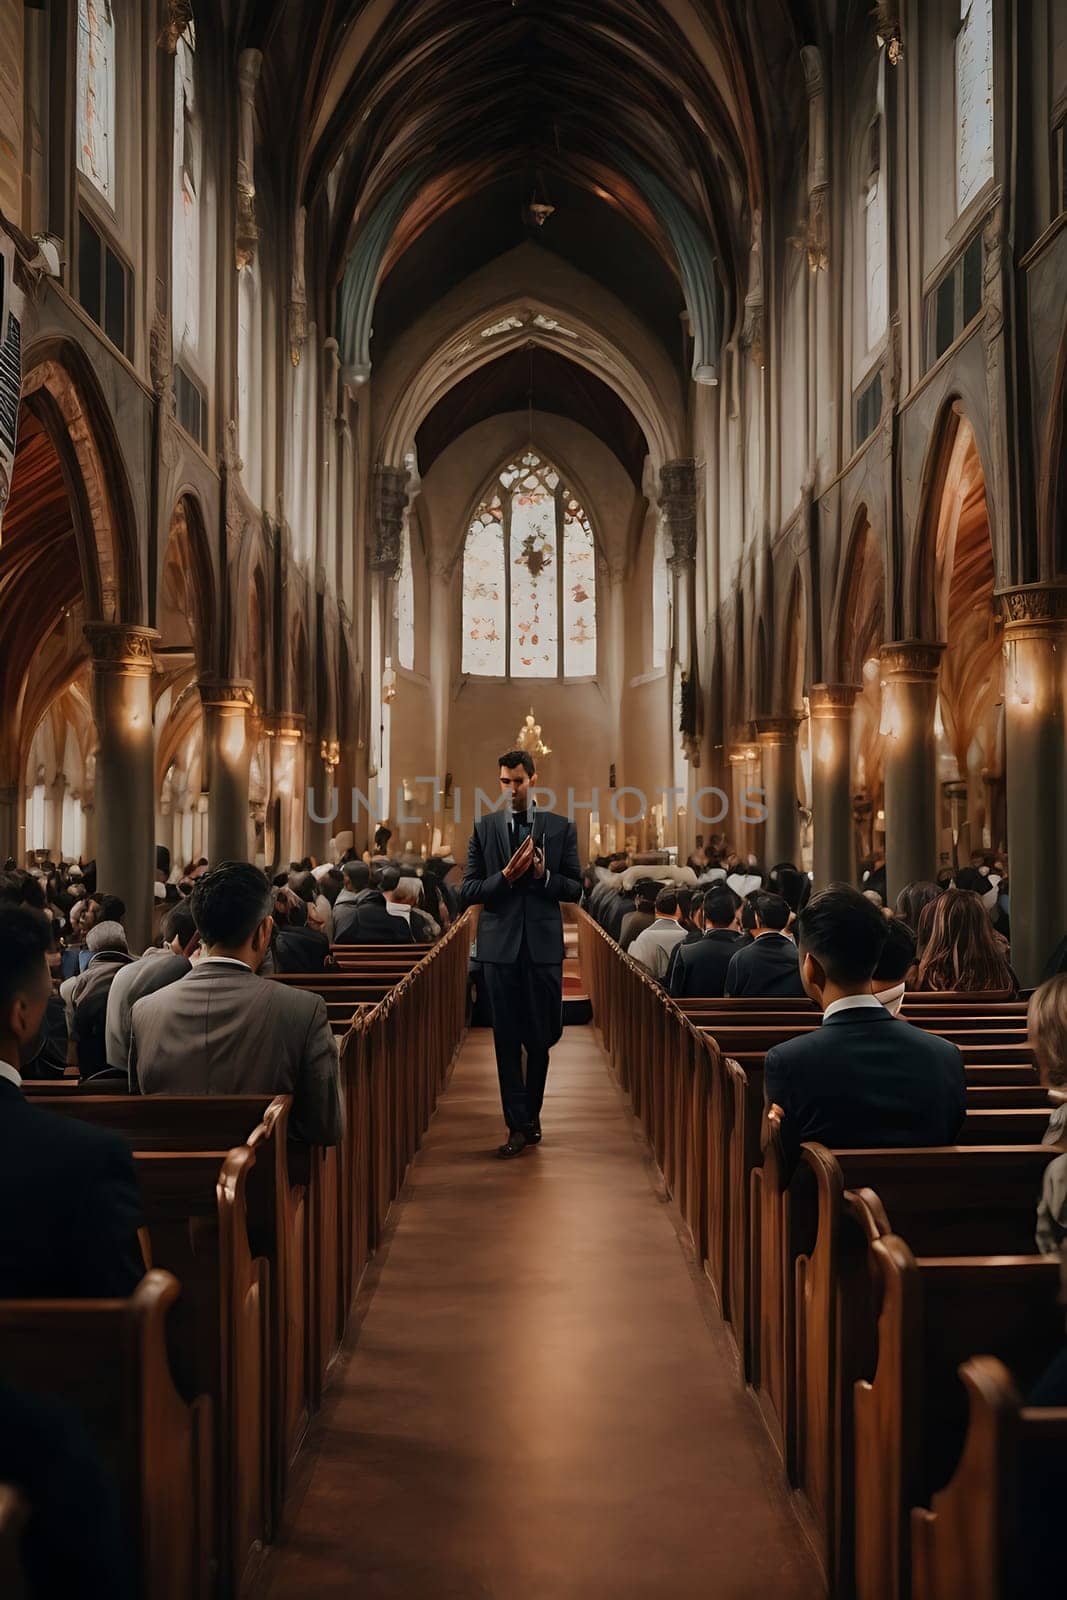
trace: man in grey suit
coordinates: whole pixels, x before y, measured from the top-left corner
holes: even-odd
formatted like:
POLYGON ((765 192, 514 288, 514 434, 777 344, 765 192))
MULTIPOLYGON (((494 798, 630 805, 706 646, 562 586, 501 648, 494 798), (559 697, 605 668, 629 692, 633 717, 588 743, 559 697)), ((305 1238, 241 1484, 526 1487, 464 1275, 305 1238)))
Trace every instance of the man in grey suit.
POLYGON ((341 1132, 338 1054, 322 997, 257 976, 271 943, 271 889, 264 874, 249 863, 223 863, 197 880, 190 902, 204 952, 197 966, 176 982, 135 1002, 131 1011, 130 1082, 143 1093, 200 1094, 284 1093, 294 1097, 290 1125, 293 1136, 314 1144, 337 1145, 341 1132))
POLYGON ((530 753, 513 749, 499 758, 500 785, 511 804, 478 821, 471 838, 461 893, 462 906, 482 905, 475 948, 491 1009, 498 1074, 508 1137, 496 1154, 508 1160, 541 1141, 540 1118, 551 1049, 562 1033, 562 981, 564 950, 561 903, 580 900, 581 874, 575 825, 565 817, 536 809, 529 791, 537 776, 530 753))

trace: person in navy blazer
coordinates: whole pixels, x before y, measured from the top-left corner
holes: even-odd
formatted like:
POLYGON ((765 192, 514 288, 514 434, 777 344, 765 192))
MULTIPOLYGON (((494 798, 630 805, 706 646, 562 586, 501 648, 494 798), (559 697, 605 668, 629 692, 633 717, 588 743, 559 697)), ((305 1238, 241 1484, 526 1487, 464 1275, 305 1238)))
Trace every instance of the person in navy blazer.
POLYGON ((541 1139, 540 1118, 551 1048, 562 1032, 562 971, 564 950, 561 903, 581 899, 581 870, 575 825, 563 816, 537 809, 529 793, 538 778, 531 755, 514 749, 499 758, 500 785, 510 804, 478 821, 472 834, 460 896, 463 907, 482 905, 475 948, 491 1010, 501 1099, 509 1137, 497 1152, 504 1159, 518 1155, 541 1139))
POLYGON ((951 1145, 957 1139, 966 1114, 965 1070, 958 1047, 892 1015, 871 990, 871 980, 889 931, 883 914, 852 886, 833 885, 810 901, 797 921, 801 973, 806 991, 823 1010, 822 1027, 769 1050, 765 1058, 764 1089, 767 1106, 780 1110, 783 1145, 794 1158, 802 1142, 812 1141, 839 1148, 951 1145))
POLYGON ((145 1271, 137 1234, 143 1216, 130 1146, 118 1135, 34 1105, 22 1095, 20 1063, 36 1046, 38 1031, 52 987, 46 956, 52 938, 44 915, 25 907, 1 906, 0 911, 0 1299, 124 1297, 131 1294, 145 1271))

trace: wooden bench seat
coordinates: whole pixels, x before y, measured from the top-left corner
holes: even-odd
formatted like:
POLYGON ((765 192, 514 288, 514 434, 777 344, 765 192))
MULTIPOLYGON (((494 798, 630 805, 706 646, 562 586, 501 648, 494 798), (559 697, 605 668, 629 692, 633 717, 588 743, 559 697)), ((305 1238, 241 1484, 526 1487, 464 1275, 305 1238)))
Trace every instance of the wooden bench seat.
POLYGON ((29 1509, 24 1499, 10 1483, 0 1482, 0 1593, 7 1600, 28 1600, 28 1590, 21 1555, 21 1537, 29 1509))
POLYGON ((909 1587, 911 1508, 930 1506, 933 1496, 947 1486, 960 1462, 967 1427, 967 1396, 957 1374, 962 1363, 976 1354, 991 1354, 1004 1362, 1026 1388, 1039 1376, 1063 1342, 1063 1313, 1059 1301, 1059 1262, 1050 1258, 1005 1256, 981 1258, 916 1257, 903 1240, 892 1235, 872 1241, 870 1257, 877 1304, 877 1362, 872 1379, 856 1384, 854 1472, 857 1600, 902 1600, 909 1587))
POLYGON ((257 1206, 250 1219, 251 1249, 268 1264, 272 1390, 272 1520, 280 1519, 289 1467, 301 1444, 320 1389, 316 1267, 322 1255, 313 1220, 323 1209, 311 1186, 322 1170, 309 1148, 287 1140, 289 1097, 250 1096, 96 1096, 41 1098, 34 1103, 122 1134, 136 1152, 221 1152, 250 1141, 257 1129, 256 1150, 264 1153, 256 1189, 257 1206))
MULTIPOLYGON (((930 1507, 911 1510, 911 1600, 1009 1600, 1017 1591, 1018 1576, 1032 1569, 1032 1553, 1017 1535, 1023 1499, 1033 1483, 1062 1482, 1067 1454, 1067 1408, 1024 1407, 1011 1372, 995 1357, 977 1356, 963 1363, 958 1375, 968 1397, 969 1417, 966 1437, 954 1475, 944 1488, 934 1493, 930 1507)), ((1046 1527, 1041 1531, 1058 1540, 1058 1533, 1046 1527)))
MULTIPOLYGON (((766 1190, 778 1183, 779 1213, 761 1219, 774 1235, 787 1289, 779 1293, 780 1323, 769 1323, 770 1306, 760 1306, 761 1359, 770 1361, 786 1413, 791 1477, 804 1498, 824 1564, 835 1586, 847 1590, 852 1571, 851 1462, 853 1385, 873 1370, 876 1334, 867 1251, 872 1240, 893 1232, 906 1237, 916 1253, 960 1256, 1032 1253, 1040 1175, 1056 1150, 1040 1146, 831 1151, 818 1144, 803 1145, 797 1171, 783 1194, 776 1141, 770 1140, 762 1181, 766 1190), (795 1369, 788 1368, 789 1354, 795 1351, 795 1369)), ((772 1263, 763 1257, 760 1287, 764 1291, 772 1263)))
POLYGON ((150 1271, 131 1297, 123 1300, 0 1300, 0 1367, 7 1382, 30 1393, 54 1397, 76 1409, 119 1486, 121 1514, 132 1545, 139 1593, 154 1600, 212 1600, 213 1505, 212 1410, 208 1395, 182 1396, 171 1365, 167 1340, 181 1286, 168 1272, 150 1271))
POLYGON ((172 1352, 185 1392, 211 1395, 215 1420, 216 1535, 219 1543, 220 1593, 235 1596, 244 1594, 256 1573, 272 1531, 272 1412, 268 1259, 253 1253, 250 1225, 262 1236, 262 1220, 271 1204, 269 1167, 271 1129, 261 1122, 245 1143, 228 1152, 135 1151, 134 1162, 142 1197, 152 1265, 166 1269, 180 1280, 181 1295, 172 1318, 174 1337, 172 1352))

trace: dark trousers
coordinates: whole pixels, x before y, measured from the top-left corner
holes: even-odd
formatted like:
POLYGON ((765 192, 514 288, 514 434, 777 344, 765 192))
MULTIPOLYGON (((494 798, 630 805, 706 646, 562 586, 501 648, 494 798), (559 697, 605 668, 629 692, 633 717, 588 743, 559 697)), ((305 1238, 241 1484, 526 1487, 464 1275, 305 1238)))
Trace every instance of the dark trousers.
POLYGON ((562 1032, 562 965, 534 964, 524 956, 514 963, 482 962, 482 976, 492 1015, 495 1050, 504 1116, 509 1130, 524 1128, 539 1119, 545 1090, 551 1046, 557 1042, 562 1032), (526 1072, 523 1076, 523 1048, 526 1053, 526 1072))

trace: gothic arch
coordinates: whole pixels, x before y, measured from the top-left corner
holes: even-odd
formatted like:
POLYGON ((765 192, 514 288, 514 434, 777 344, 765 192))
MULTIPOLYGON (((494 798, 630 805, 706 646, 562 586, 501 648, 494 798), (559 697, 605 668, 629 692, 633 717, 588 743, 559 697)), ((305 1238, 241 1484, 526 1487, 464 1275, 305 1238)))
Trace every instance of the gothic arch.
POLYGON ((581 475, 573 473, 563 453, 556 449, 549 450, 535 441, 516 442, 515 446, 499 456, 495 468, 482 479, 479 489, 467 504, 456 542, 447 553, 450 566, 454 566, 461 561, 469 530, 477 509, 499 484, 500 474, 515 460, 528 451, 536 455, 542 463, 555 469, 564 485, 571 490, 581 505, 591 527, 598 558, 605 559, 605 551, 599 528, 594 499, 583 484, 581 475))
POLYGON ((880 542, 872 526, 865 502, 857 508, 842 570, 842 580, 839 590, 833 669, 842 682, 861 684, 864 662, 876 657, 885 640, 886 628, 885 563, 880 542))
MULTIPOLYGON (((959 478, 968 449, 972 449, 985 483, 991 482, 982 455, 978 429, 958 396, 953 395, 944 405, 938 424, 933 430, 921 480, 920 511, 911 550, 906 560, 906 616, 913 619, 918 637, 933 641, 940 638, 937 595, 939 527, 946 498, 960 487, 959 478)), ((992 506, 986 497, 991 541, 993 537, 992 506)))
POLYGON ((571 267, 536 247, 522 245, 477 274, 399 338, 376 379, 375 396, 381 397, 378 460, 399 464, 414 448, 418 427, 436 403, 466 377, 488 363, 532 341, 584 367, 612 388, 632 411, 643 430, 655 468, 684 454, 684 405, 678 377, 662 347, 619 301, 571 267), (541 285, 537 294, 528 292, 531 280, 541 285))
POLYGON ((56 449, 70 501, 81 563, 88 620, 136 623, 144 621, 144 604, 136 517, 121 452, 108 410, 86 355, 66 339, 44 339, 32 345, 26 353, 21 396, 46 429, 56 449))
POLYGON ((198 670, 202 673, 211 672, 216 666, 218 631, 218 613, 215 578, 202 508, 195 492, 185 487, 176 496, 168 530, 168 536, 161 563, 156 613, 165 646, 169 642, 166 623, 176 610, 184 617, 195 653, 198 670))

